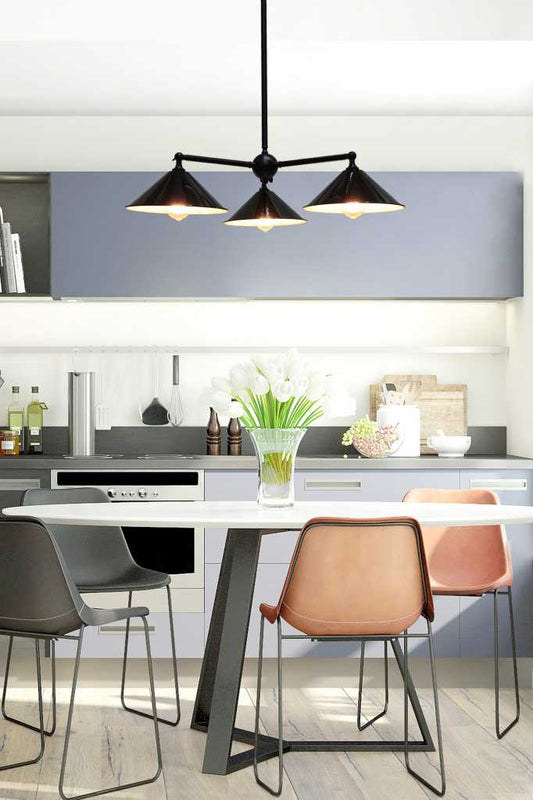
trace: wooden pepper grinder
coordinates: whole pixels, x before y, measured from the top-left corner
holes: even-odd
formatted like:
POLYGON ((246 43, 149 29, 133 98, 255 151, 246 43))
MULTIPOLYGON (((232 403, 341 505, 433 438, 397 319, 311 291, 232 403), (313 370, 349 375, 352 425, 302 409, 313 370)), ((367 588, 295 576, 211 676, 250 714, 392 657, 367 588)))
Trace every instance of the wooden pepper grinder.
POLYGON ((210 408, 210 415, 206 431, 206 451, 207 455, 221 455, 221 428, 217 414, 213 408, 210 408))
POLYGON ((238 456, 242 454, 242 427, 239 418, 231 418, 228 424, 227 433, 227 447, 228 455, 233 456, 238 456))

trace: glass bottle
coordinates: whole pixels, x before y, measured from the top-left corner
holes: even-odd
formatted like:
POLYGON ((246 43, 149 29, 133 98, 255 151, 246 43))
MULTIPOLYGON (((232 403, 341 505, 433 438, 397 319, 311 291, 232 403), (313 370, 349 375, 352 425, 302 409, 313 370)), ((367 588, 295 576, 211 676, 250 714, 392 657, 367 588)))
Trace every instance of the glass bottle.
POLYGON ((0 431, 0 456, 19 456, 19 438, 18 434, 11 430, 7 430, 0 431))
POLYGON ((12 400, 8 407, 8 428, 19 437, 19 452, 24 452, 24 408, 20 399, 20 386, 12 386, 12 400))
POLYGON ((39 386, 32 386, 32 397, 27 409, 28 445, 28 454, 39 454, 43 452, 43 413, 47 408, 46 404, 40 401, 38 397, 39 390, 39 386))

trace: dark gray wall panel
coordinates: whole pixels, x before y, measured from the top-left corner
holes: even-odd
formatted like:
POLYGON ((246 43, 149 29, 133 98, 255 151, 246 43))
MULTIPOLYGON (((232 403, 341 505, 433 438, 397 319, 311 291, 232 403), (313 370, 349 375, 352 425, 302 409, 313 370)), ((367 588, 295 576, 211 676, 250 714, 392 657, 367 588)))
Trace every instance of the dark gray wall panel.
MULTIPOLYGON (((154 173, 55 173, 52 178, 52 293, 56 296, 224 297, 425 298, 498 298, 522 295, 522 179, 518 173, 444 172, 403 172, 375 173, 373 177, 407 207, 404 212, 367 215, 355 221, 336 215, 304 214, 310 219, 308 225, 274 230, 266 234, 252 229, 229 228, 221 223, 226 217, 191 217, 181 224, 162 216, 129 212, 123 208, 159 177, 154 173)), ((257 180, 245 172, 201 172, 197 176, 219 201, 234 211, 257 189, 257 180)), ((331 180, 333 173, 288 171, 275 177, 275 191, 298 210, 331 180)))
POLYGON ((13 234, 19 232, 24 269, 26 293, 48 295, 50 291, 50 233, 49 228, 50 204, 48 174, 23 174, 9 173, 0 175, 0 206, 3 210, 5 221, 10 223, 13 234))

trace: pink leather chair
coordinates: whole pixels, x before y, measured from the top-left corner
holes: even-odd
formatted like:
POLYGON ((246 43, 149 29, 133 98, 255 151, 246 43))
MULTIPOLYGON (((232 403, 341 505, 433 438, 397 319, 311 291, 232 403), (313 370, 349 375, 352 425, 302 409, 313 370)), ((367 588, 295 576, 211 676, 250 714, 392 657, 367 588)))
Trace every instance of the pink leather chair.
POLYGON ((400 746, 404 751, 407 771, 440 797, 445 793, 445 775, 431 623, 433 616, 433 602, 421 530, 416 520, 406 517, 376 520, 314 519, 307 523, 300 534, 277 606, 262 604, 260 608, 261 617, 255 731, 254 773, 258 784, 275 796, 281 795, 283 779, 283 754, 288 750, 318 751, 375 749, 375 742, 287 742, 283 740, 282 666, 282 643, 284 639, 342 640, 355 641, 376 640, 390 643, 404 679, 404 740, 386 744, 400 746), (408 756, 414 742, 408 743, 408 702, 410 698, 420 724, 408 670, 408 654, 409 628, 422 616, 427 620, 427 633, 415 635, 428 639, 432 674, 441 778, 440 787, 434 787, 411 768, 408 756), (277 626, 278 662, 278 736, 279 776, 277 789, 272 788, 259 778, 258 761, 266 758, 264 737, 259 736, 262 667, 265 620, 277 626), (302 634, 282 634, 282 620, 302 634), (400 637, 403 641, 403 653, 399 643, 400 637))
MULTIPOLYGON (((463 596, 481 596, 487 594, 493 594, 494 614, 495 723, 497 736, 500 740, 519 721, 520 709, 515 632, 512 596, 513 573, 509 543, 504 527, 500 525, 484 526, 437 528, 429 527, 422 529, 432 589, 434 595, 463 596), (512 651, 516 712, 515 717, 504 729, 500 730, 500 709, 498 598, 499 594, 506 595, 508 602, 512 651)), ((442 503, 499 504, 497 494, 485 489, 458 490, 427 489, 422 488, 409 491, 404 498, 405 503, 442 503)))
MULTIPOLYGON (((520 706, 512 593, 513 574, 509 544, 503 525, 450 527, 426 527, 422 531, 433 595, 472 596, 493 595, 494 621, 495 720, 496 735, 500 739, 518 722, 520 715, 520 706), (506 595, 508 602, 513 663, 516 714, 512 721, 501 731, 500 724, 499 637, 498 612, 498 594, 506 595)), ((467 490, 449 490, 425 488, 418 488, 409 491, 404 498, 404 503, 436 503, 499 504, 498 497, 491 491, 479 489, 467 490)), ((361 696, 364 667, 364 643, 361 648, 360 676, 358 706, 358 725, 361 730, 386 713, 388 694, 388 676, 385 672, 385 710, 361 726, 361 696)))

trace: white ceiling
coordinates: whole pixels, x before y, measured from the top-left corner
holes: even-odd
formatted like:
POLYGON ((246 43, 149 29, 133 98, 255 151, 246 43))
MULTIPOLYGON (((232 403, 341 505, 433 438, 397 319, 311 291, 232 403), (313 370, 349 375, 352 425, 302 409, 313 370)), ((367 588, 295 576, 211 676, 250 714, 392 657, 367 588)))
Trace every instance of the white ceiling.
MULTIPOLYGON (((269 50, 270 108, 272 114, 320 115, 405 114, 533 114, 533 0, 450 0, 441 4, 422 0, 269 0, 269 50)), ((61 0, 28 0, 3 5, 0 38, 0 115, 247 115, 259 113, 259 0, 142 0, 93 0, 90 4, 61 0)))

